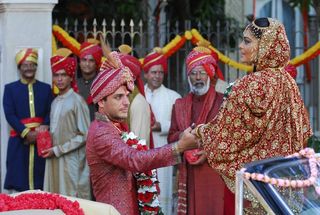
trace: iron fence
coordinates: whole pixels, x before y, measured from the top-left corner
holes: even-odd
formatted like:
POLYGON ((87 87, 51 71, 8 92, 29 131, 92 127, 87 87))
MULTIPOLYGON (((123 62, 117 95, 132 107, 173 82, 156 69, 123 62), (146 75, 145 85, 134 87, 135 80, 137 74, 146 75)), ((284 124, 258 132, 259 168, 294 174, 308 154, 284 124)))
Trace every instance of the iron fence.
MULTIPOLYGON (((156 46, 162 46, 171 41, 177 34, 182 35, 188 30, 196 28, 204 38, 208 39, 212 44, 216 48, 224 54, 234 60, 239 62, 239 50, 238 46, 242 39, 242 33, 245 28, 234 21, 229 21, 213 23, 208 22, 204 23, 194 23, 188 20, 182 23, 177 22, 173 23, 168 22, 163 24, 158 24, 153 18, 146 22, 140 20, 135 22, 131 19, 129 23, 125 23, 123 19, 118 24, 114 19, 108 24, 105 19, 99 22, 95 19, 90 23, 86 21, 80 22, 76 20, 71 22, 67 19, 61 22, 55 19, 54 23, 65 29, 68 33, 80 42, 84 41, 88 38, 98 38, 98 35, 102 35, 109 43, 113 49, 117 49, 118 46, 125 43, 131 46, 138 57, 142 58, 156 46)), ((311 122, 315 131, 319 131, 320 126, 319 117, 320 110, 319 105, 320 96, 319 95, 319 59, 317 58, 309 62, 311 70, 311 80, 306 80, 305 67, 303 66, 298 67, 298 76, 296 80, 301 92, 301 94, 308 109, 311 122)), ((163 83, 168 87, 179 92, 182 96, 188 93, 189 88, 185 68, 185 58, 194 46, 188 40, 183 47, 169 58, 168 74, 163 83)), ((289 36, 292 58, 302 53, 305 49, 302 45, 302 39, 304 34, 308 34, 310 45, 316 44, 320 34, 315 27, 316 20, 310 17, 310 24, 309 32, 304 32, 295 30, 295 25, 285 27, 295 34, 289 36)), ((232 82, 238 78, 244 76, 246 72, 240 71, 220 62, 219 65, 227 81, 232 82)))

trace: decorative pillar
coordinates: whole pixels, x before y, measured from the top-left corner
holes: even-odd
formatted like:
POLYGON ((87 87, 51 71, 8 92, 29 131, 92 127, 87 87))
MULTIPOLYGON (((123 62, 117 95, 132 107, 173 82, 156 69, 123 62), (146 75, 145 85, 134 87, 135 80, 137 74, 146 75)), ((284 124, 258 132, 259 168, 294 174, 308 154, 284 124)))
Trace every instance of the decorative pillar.
POLYGON ((58 2, 58 0, 0 0, 0 86, 0 97, 1 101, 0 110, 0 129, 1 133, 0 146, 1 158, 0 162, 1 166, 1 189, 2 193, 4 189, 3 187, 6 171, 6 164, 5 166, 7 146, 10 128, 6 120, 4 115, 2 102, 3 98, 4 85, 8 83, 19 79, 19 75, 15 61, 15 54, 22 48, 36 48, 39 50, 38 67, 36 78, 41 81, 51 84, 51 72, 50 61, 52 46, 51 42, 52 38, 52 9, 58 2))

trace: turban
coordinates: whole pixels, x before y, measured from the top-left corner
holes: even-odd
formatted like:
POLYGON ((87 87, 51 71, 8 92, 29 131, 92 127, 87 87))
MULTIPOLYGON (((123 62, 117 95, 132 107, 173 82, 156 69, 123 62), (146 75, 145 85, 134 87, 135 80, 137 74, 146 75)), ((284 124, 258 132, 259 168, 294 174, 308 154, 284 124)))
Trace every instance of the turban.
POLYGON ((88 55, 92 55, 95 60, 97 67, 100 67, 102 55, 102 51, 101 47, 97 44, 96 44, 89 42, 85 42, 81 44, 80 51, 80 58, 83 58, 88 55))
POLYGON ((138 88, 140 93, 143 95, 145 95, 144 90, 144 84, 140 76, 141 74, 141 68, 142 70, 141 64, 139 60, 133 56, 129 54, 122 54, 121 52, 120 57, 120 59, 123 65, 128 67, 136 81, 136 84, 138 88))
POLYGON ((93 103, 98 103, 102 99, 107 96, 115 92, 120 86, 125 85, 127 86, 128 90, 132 91, 134 89, 134 85, 133 81, 134 81, 132 74, 129 68, 123 65, 120 59, 120 54, 117 52, 111 52, 108 60, 104 61, 97 76, 94 80, 91 86, 90 92, 93 103), (111 63, 110 58, 112 61, 111 63))
POLYGON ((143 64, 143 69, 145 73, 148 73, 149 70, 152 66, 157 65, 162 65, 164 70, 164 73, 167 74, 167 57, 160 53, 158 52, 160 51, 156 51, 152 52, 145 57, 143 64))
POLYGON ((53 73, 55 73, 59 71, 60 70, 65 70, 66 74, 72 78, 72 82, 71 83, 72 87, 76 92, 78 91, 77 88, 75 80, 75 74, 77 65, 77 61, 75 57, 69 57, 69 56, 72 52, 69 50, 65 48, 64 48, 57 50, 56 56, 51 57, 50 61, 51 61, 52 74, 53 73))
POLYGON ((55 73, 60 70, 64 69, 66 71, 67 75, 73 78, 75 76, 76 66, 76 59, 73 57, 54 56, 53 56, 51 59, 51 62, 52 72, 55 73))
POLYGON ((19 51, 16 55, 15 60, 16 60, 16 64, 19 65, 25 61, 30 61, 37 64, 38 54, 38 50, 36 49, 29 48, 27 49, 23 49, 19 51))
POLYGON ((217 58, 215 52, 210 52, 212 51, 204 47, 196 47, 189 53, 186 59, 187 73, 188 76, 192 70, 193 69, 196 67, 201 65, 202 66, 206 69, 205 70, 210 78, 213 78, 214 75, 217 67, 217 58))

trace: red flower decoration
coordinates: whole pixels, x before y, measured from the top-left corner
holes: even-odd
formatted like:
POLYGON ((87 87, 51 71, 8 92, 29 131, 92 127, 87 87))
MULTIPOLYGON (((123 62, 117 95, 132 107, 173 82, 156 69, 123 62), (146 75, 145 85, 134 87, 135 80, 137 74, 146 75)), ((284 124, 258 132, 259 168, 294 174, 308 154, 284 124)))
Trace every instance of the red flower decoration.
POLYGON ((59 209, 63 211, 67 215, 84 215, 83 211, 80 207, 77 201, 73 202, 57 194, 43 193, 24 193, 14 197, 4 194, 0 194, 0 212, 7 211, 17 210, 34 209, 46 209, 50 210, 59 209))

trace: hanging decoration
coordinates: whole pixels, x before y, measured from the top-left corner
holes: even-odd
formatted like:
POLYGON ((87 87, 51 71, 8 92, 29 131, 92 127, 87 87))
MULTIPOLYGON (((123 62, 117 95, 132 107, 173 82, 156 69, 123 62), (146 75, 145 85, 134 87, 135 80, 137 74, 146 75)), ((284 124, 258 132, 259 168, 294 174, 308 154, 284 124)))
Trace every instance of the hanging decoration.
MULTIPOLYGON (((185 31, 184 35, 177 35, 168 43, 162 48, 162 52, 166 57, 170 57, 180 49, 184 45, 187 40, 191 41, 191 43, 195 45, 202 40, 207 41, 208 44, 211 44, 209 41, 203 38, 201 34, 195 29, 190 30, 192 31, 185 31)), ((58 40, 67 48, 73 51, 74 54, 79 55, 80 47, 80 43, 72 37, 60 27, 57 25, 53 25, 53 34, 56 38, 58 40)), ((296 57, 290 61, 290 64, 296 67, 305 64, 320 54, 320 41, 314 45, 307 50, 302 54, 296 57)), ((238 70, 249 72, 253 69, 252 67, 235 61, 228 57, 223 54, 212 45, 208 45, 210 46, 208 48, 212 50, 218 54, 220 61, 238 70)), ((143 58, 138 60, 143 64, 143 58)))

